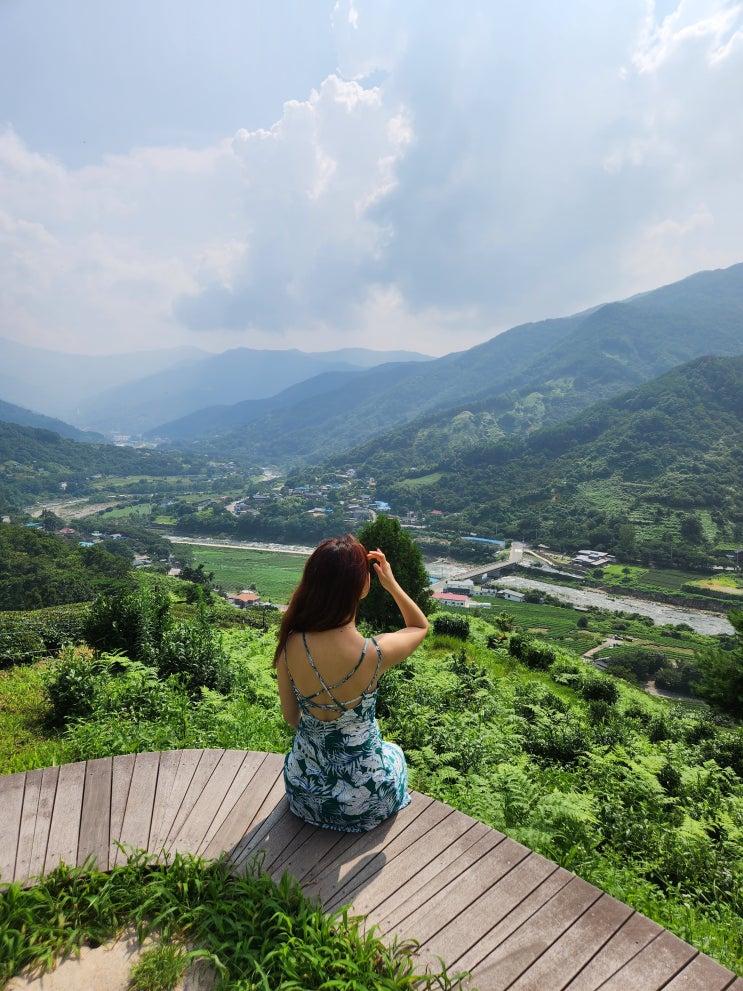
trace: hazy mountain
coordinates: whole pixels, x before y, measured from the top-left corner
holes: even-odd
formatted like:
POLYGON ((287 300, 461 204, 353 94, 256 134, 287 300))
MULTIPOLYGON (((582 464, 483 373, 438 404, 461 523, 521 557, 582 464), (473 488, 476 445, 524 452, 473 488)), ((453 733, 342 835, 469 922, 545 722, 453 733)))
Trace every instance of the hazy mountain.
MULTIPOLYGON (((76 423, 94 424, 98 429, 125 434, 145 433, 162 424, 214 405, 230 405, 248 400, 263 400, 319 374, 332 371, 353 373, 374 363, 380 363, 389 352, 357 351, 330 352, 312 355, 296 350, 263 350, 239 348, 201 358, 196 362, 142 377, 138 381, 100 394, 82 403, 76 423), (345 355, 363 358, 363 366, 352 364, 345 355)), ((403 352, 409 362, 426 361, 426 356, 403 352)))
POLYGON ((157 372, 202 359, 207 353, 191 348, 180 348, 104 356, 76 355, 29 347, 18 343, 0 339, 0 393, 5 401, 83 426, 78 413, 78 405, 101 392, 141 378, 144 371, 157 372))
POLYGON ((334 452, 346 451, 370 438, 379 438, 375 447, 381 456, 395 450, 409 465, 441 457, 445 451, 564 420, 601 399, 615 395, 702 354, 735 355, 743 352, 743 263, 726 270, 700 273, 673 285, 569 317, 518 326, 474 348, 421 364, 381 366, 314 397, 283 395, 281 407, 252 420, 250 431, 237 428, 212 442, 219 453, 255 461, 286 464, 317 461, 334 452))
POLYGON ((0 400, 0 421, 25 426, 53 431, 65 438, 88 442, 105 442, 103 435, 91 432, 85 432, 60 420, 40 414, 0 400))

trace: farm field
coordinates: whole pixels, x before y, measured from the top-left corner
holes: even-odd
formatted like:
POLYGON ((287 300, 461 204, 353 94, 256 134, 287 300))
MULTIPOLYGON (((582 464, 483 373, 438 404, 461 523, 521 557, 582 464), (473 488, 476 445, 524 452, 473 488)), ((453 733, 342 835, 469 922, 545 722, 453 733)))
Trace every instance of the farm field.
POLYGON ((627 643, 612 649, 612 656, 618 656, 622 653, 632 653, 640 649, 650 649, 664 652, 672 660, 691 654, 698 649, 712 644, 715 639, 691 632, 673 631, 673 636, 668 636, 650 620, 630 617, 614 613, 586 612, 548 604, 508 602, 496 599, 483 615, 486 621, 492 621, 501 610, 514 618, 514 627, 539 639, 543 639, 581 655, 613 635, 621 635, 627 643), (577 623, 582 616, 589 625, 581 629, 577 623))
POLYGON ((204 565, 204 572, 214 572, 214 582, 228 592, 238 592, 253 586, 263 600, 279 604, 287 603, 301 576, 305 558, 298 554, 223 546, 210 547, 197 544, 191 544, 194 566, 204 565))

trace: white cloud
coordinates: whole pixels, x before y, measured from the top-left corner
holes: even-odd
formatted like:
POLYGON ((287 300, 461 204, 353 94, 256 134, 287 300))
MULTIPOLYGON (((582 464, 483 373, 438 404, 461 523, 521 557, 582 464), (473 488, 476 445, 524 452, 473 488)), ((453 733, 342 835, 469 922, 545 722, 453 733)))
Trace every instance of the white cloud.
MULTIPOLYGON (((288 39, 281 0, 263 25, 268 41, 249 88, 294 93, 270 118, 259 99, 241 104, 234 38, 224 50, 231 60, 223 119, 236 119, 238 126, 194 147, 154 142, 75 168, 31 146, 20 125, 0 132, 0 336, 73 350, 105 351, 188 343, 206 346, 403 347, 438 353, 465 348, 517 322, 560 314, 646 289, 702 269, 741 261, 743 134, 730 100, 743 89, 743 3, 720 0, 617 0, 595 5, 535 0, 520 6, 473 0, 456 7, 442 0, 315 0, 303 9, 300 37, 288 39), (338 70, 315 75, 312 89, 298 66, 278 82, 271 76, 286 39, 295 58, 328 33, 331 12, 338 70)), ((198 64, 183 58, 186 69, 167 84, 193 112, 193 133, 204 136, 209 108, 199 101, 198 64)), ((255 10, 230 3, 244 17, 246 63, 262 50, 255 10)), ((189 56, 198 49, 197 38, 173 39, 189 56)), ((104 134, 115 126, 116 106, 112 101, 104 134)), ((175 74, 181 57, 174 50, 166 63, 175 74)), ((147 121, 149 108, 142 96, 136 112, 147 121)))

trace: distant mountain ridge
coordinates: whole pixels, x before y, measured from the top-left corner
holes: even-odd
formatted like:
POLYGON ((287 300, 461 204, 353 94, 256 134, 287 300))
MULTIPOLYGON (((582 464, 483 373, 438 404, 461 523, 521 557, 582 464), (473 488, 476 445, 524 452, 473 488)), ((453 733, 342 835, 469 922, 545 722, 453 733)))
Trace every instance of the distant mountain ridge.
POLYGON ((4 401, 83 427, 78 415, 78 406, 100 392, 135 381, 141 377, 143 365, 153 371, 160 371, 203 359, 208 353, 191 348, 179 348, 103 356, 71 354, 27 346, 16 342, 0 339, 0 397, 4 401))
POLYGON ((103 435, 93 432, 83 431, 58 419, 46 416, 0 400, 0 421, 17 425, 53 431, 63 437, 74 440, 91 443, 105 443, 106 439, 103 435))
MULTIPOLYGON (((252 420, 247 432, 237 410, 222 438, 215 433, 216 422, 210 424, 209 442, 220 454, 287 466, 319 461, 331 454, 349 451, 366 442, 383 454, 404 445, 409 464, 511 433, 524 433, 567 418, 596 402, 621 393, 703 354, 736 355, 743 352, 743 263, 725 270, 699 273, 677 283, 616 303, 611 303, 568 317, 517 326, 474 348, 417 365, 385 365, 343 382, 326 381, 332 388, 309 399, 298 393, 294 405, 290 389, 284 394, 280 406, 252 420)), ((173 425, 181 443, 187 442, 188 431, 173 425)), ((204 438, 195 424, 194 441, 201 448, 204 438)))
POLYGON ((430 356, 408 350, 378 351, 367 348, 346 348, 335 351, 307 353, 297 350, 236 348, 217 354, 187 348, 100 357, 57 353, 0 340, 0 399, 65 421, 83 429, 92 429, 112 435, 139 435, 159 425, 217 404, 224 405, 270 398, 289 387, 330 371, 359 372, 389 361, 414 362, 431 360, 430 356))

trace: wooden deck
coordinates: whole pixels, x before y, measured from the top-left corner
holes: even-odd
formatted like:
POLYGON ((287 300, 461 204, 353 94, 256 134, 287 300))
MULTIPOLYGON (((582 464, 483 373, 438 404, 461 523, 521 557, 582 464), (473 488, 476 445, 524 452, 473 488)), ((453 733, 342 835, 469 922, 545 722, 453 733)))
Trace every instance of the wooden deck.
POLYGON ((237 870, 259 850, 265 851, 264 868, 277 878, 287 869, 329 911, 349 903, 384 932, 419 940, 422 965, 443 959, 451 973, 466 969, 478 991, 712 991, 743 991, 743 981, 653 922, 500 833, 439 802, 414 792, 410 806, 369 834, 345 834, 307 826, 289 813, 284 793, 281 755, 242 751, 190 750, 120 756, 0 777, 0 879, 27 883, 62 862, 81 865, 92 854, 100 869, 110 869, 123 859, 117 844, 152 851, 188 851, 211 858, 226 852, 237 870))

